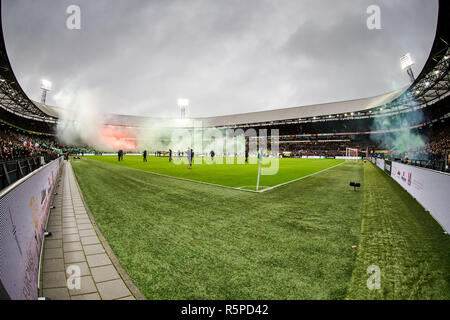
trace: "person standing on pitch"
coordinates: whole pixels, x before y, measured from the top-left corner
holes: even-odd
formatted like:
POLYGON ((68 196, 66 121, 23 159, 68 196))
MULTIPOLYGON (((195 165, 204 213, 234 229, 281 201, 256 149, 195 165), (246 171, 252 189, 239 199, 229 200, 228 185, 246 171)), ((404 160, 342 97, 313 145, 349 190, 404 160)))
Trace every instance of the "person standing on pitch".
POLYGON ((214 159, 215 153, 212 149, 210 153, 211 157, 211 160, 214 161, 214 159))
POLYGON ((143 162, 147 162, 147 150, 144 150, 143 155, 143 162))
POLYGON ((121 150, 118 150, 118 160, 120 163, 121 159, 121 150))
POLYGON ((191 148, 189 147, 186 153, 187 155, 187 157, 189 165, 189 169, 192 169, 192 156, 193 152, 191 148))
POLYGON ((172 162, 172 151, 173 150, 169 149, 169 162, 172 162))

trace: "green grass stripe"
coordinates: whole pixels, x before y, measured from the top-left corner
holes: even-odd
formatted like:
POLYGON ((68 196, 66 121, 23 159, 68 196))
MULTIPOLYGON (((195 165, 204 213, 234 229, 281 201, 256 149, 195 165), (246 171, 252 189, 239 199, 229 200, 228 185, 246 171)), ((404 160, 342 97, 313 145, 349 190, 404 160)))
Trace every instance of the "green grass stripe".
POLYGON ((348 163, 268 193, 248 193, 146 174, 141 171, 103 162, 85 160, 72 165, 86 200, 102 232, 124 268, 145 295, 152 299, 345 299, 357 252, 350 247, 358 241, 360 229, 363 198, 363 192, 355 192, 347 186, 350 180, 364 180, 362 163, 348 163))
POLYGON ((450 240, 448 236, 443 235, 443 230, 430 214, 399 185, 382 171, 368 162, 365 166, 365 185, 363 217, 357 259, 347 295, 347 299, 450 299, 450 240), (378 265, 381 270, 381 290, 368 290, 366 283, 369 276, 366 272, 369 265, 378 265))
MULTIPOLYGON (((216 157, 216 160, 223 161, 223 164, 193 164, 193 169, 188 169, 188 164, 181 164, 169 163, 168 157, 148 157, 148 162, 143 162, 141 156, 125 155, 124 161, 118 162, 116 156, 92 156, 86 157, 87 159, 96 160, 113 164, 168 176, 237 188, 244 187, 249 190, 255 190, 257 179, 258 167, 257 163, 251 164, 251 161, 257 161, 252 158, 249 164, 238 164, 239 161, 243 162, 244 158, 224 158, 216 157), (227 164, 226 161, 233 161, 235 164, 227 164)), ((261 175, 260 181, 260 185, 268 188, 296 179, 316 173, 344 162, 343 160, 327 159, 318 160, 314 159, 279 159, 279 169, 277 175, 261 175)), ((265 162, 269 161, 266 157, 265 162)))

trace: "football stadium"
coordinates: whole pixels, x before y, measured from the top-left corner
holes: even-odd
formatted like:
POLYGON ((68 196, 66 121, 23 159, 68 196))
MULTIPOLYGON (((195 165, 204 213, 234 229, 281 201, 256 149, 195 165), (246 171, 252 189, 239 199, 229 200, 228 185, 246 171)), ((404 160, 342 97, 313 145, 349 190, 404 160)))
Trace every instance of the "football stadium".
POLYGON ((22 68, 20 80, 13 68, 8 43, 14 36, 5 37, 5 0, 1 3, 0 58, 0 300, 399 300, 450 300, 450 90, 449 1, 439 0, 433 43, 420 73, 413 74, 414 52, 398 57, 398 65, 386 65, 380 72, 400 74, 409 81, 409 85, 378 95, 356 99, 284 108, 263 108, 259 111, 220 113, 190 117, 189 112, 194 100, 173 94, 173 106, 161 106, 177 110, 177 117, 129 115, 125 106, 121 112, 96 112, 82 106, 70 109, 67 104, 53 105, 47 102, 58 84, 42 79, 38 97, 29 95, 21 86, 22 78, 35 71, 22 68))

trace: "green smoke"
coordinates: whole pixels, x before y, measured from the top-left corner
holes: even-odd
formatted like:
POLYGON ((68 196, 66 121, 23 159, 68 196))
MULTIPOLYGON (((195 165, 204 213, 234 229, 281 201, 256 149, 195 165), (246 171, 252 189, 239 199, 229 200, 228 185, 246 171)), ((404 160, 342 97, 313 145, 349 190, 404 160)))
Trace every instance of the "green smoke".
POLYGON ((411 127, 416 126, 423 123, 423 113, 419 110, 390 116, 374 118, 373 124, 371 130, 374 131, 384 131, 386 132, 372 134, 371 139, 381 144, 381 147, 393 150, 397 153, 403 154, 409 151, 413 151, 426 145, 424 139, 417 131, 417 129, 411 129, 411 127))

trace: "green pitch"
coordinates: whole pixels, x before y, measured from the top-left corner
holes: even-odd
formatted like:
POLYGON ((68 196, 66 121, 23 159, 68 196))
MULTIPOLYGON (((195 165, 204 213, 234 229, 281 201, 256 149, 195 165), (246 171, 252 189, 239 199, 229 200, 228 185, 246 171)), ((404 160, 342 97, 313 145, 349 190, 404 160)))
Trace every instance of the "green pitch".
MULTIPOLYGON (((118 162, 117 156, 87 156, 88 159, 101 161, 141 170, 179 178, 192 180, 247 190, 256 190, 258 167, 255 158, 249 160, 249 164, 245 164, 243 158, 215 158, 220 163, 208 164, 204 161, 200 164, 194 163, 192 169, 188 169, 188 163, 181 163, 186 157, 181 158, 178 164, 175 163, 179 160, 176 157, 174 162, 169 163, 168 157, 148 157, 148 162, 143 162, 143 156, 125 155, 123 161, 118 162)), ((325 159, 279 159, 278 172, 274 175, 261 175, 259 191, 308 176, 337 165, 342 164, 345 160, 325 159)), ((267 168, 271 165, 265 157, 262 167, 267 168)))
MULTIPOLYGON (((263 193, 247 192, 152 174, 132 168, 132 158, 126 157, 124 163, 118 166, 113 157, 103 157, 103 161, 84 160, 72 163, 79 185, 101 231, 132 280, 149 299, 450 299, 450 240, 438 224, 414 199, 393 180, 371 163, 349 162, 289 184, 263 193), (381 289, 372 291, 367 288, 367 267, 377 265, 381 271, 381 289), (349 181, 361 182, 362 188, 356 192, 347 185, 349 181)), ((282 161, 281 173, 284 165, 293 172, 287 179, 295 178, 307 165, 320 166, 325 160, 282 161)), ((142 164, 137 157, 134 165, 148 168, 168 159, 149 159, 150 163, 142 164)), ((205 169, 217 178, 217 173, 211 167, 205 169)), ((243 182, 237 180, 232 186, 237 186, 243 182)), ((161 163, 161 170, 169 164, 161 163)), ((318 172, 316 167, 307 172, 318 172)), ((194 167, 193 172, 202 170, 194 167)), ((271 182, 276 184, 285 179, 271 182)), ((255 166, 250 173, 255 174, 255 166)))

